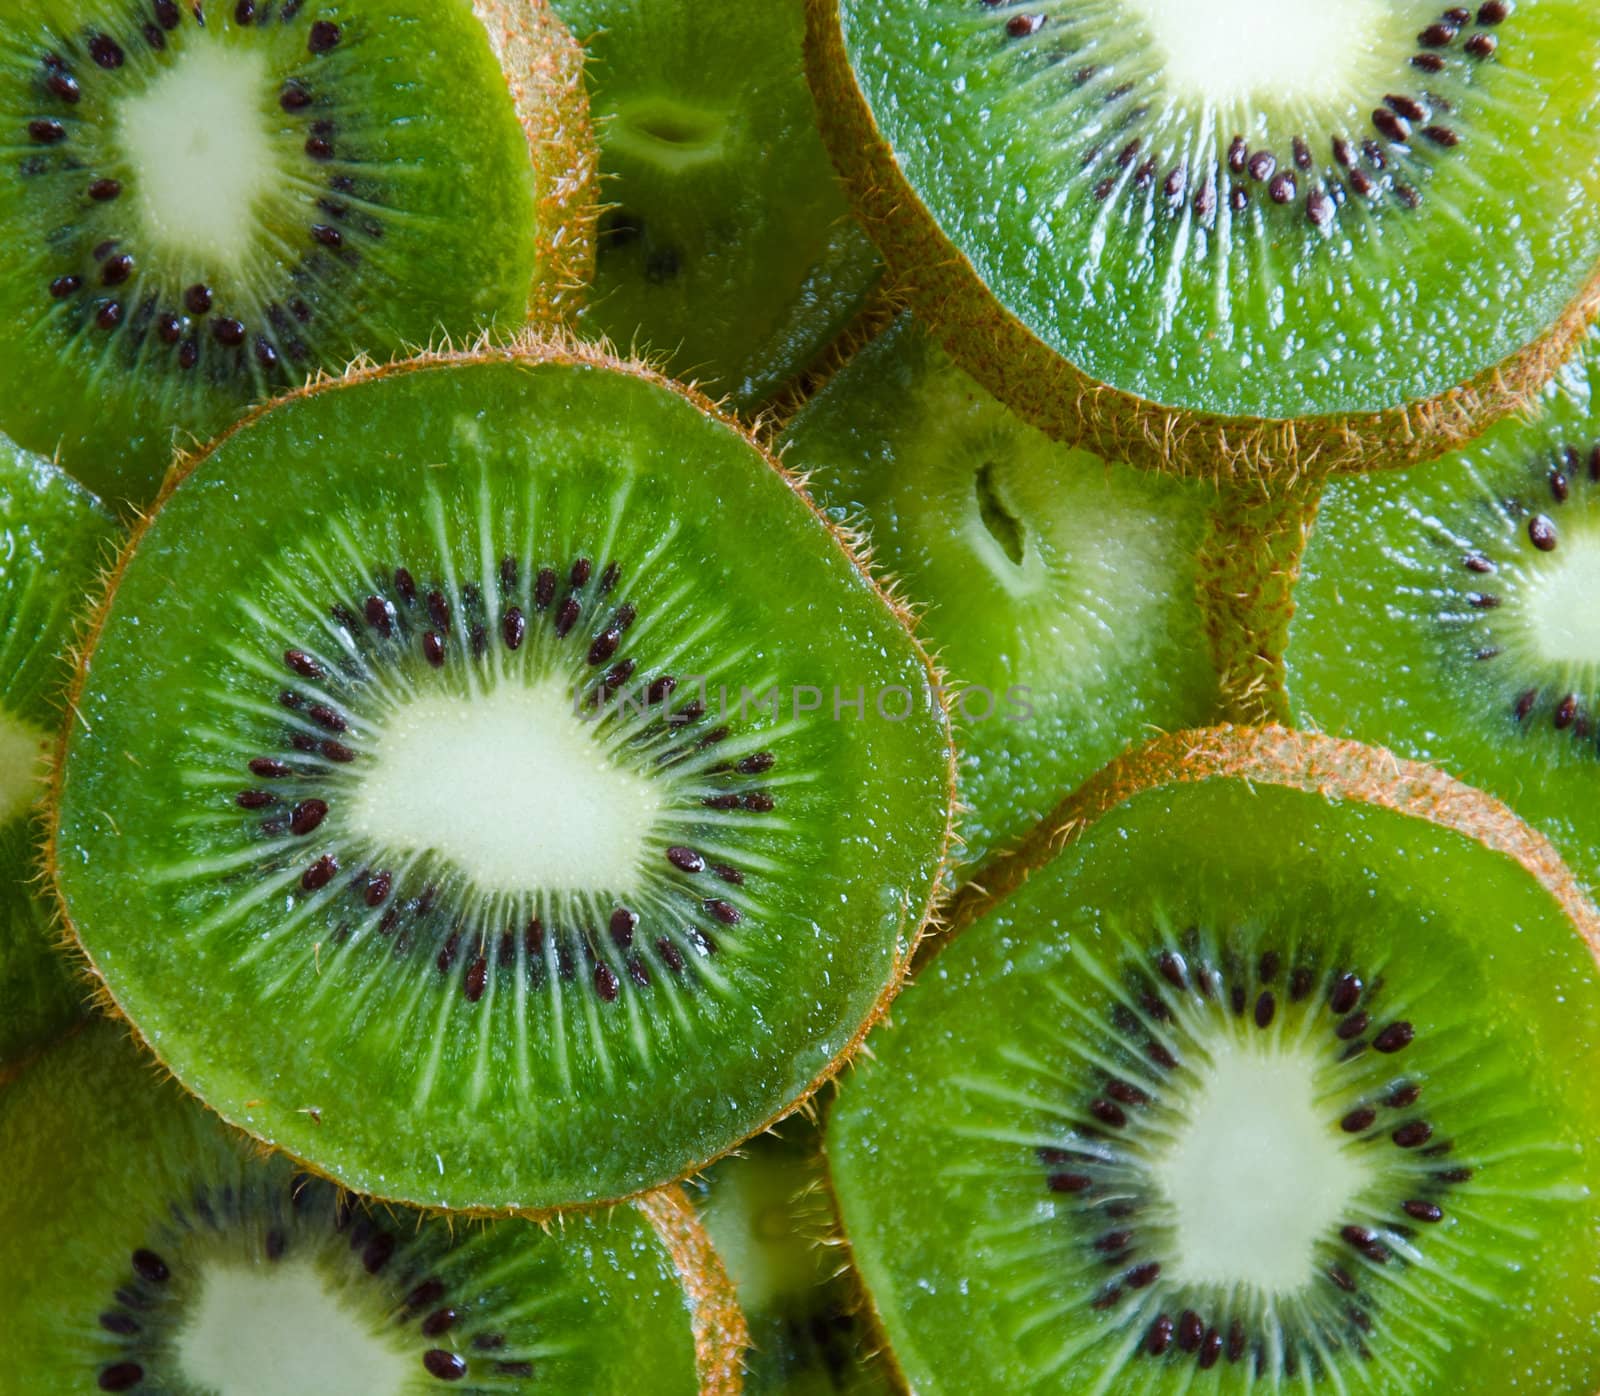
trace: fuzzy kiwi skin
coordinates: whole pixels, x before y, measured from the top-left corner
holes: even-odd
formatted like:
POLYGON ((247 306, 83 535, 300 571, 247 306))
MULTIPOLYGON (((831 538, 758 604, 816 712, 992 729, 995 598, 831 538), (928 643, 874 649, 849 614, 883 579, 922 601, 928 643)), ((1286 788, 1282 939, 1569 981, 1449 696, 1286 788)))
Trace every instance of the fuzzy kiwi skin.
POLYGON ((1600 308, 1600 268, 1588 270, 1569 304, 1538 338, 1463 382, 1422 399, 1375 411, 1279 419, 1178 410, 1099 383, 1046 345, 991 294, 965 255, 947 237, 907 181, 855 80, 844 44, 838 0, 807 0, 807 58, 824 137, 863 220, 912 306, 937 329, 945 349, 996 396, 1047 433, 1143 468, 1220 481, 1275 485, 1309 473, 1357 472, 1404 467, 1459 447, 1497 420, 1525 408, 1562 365, 1600 308))
MULTIPOLYGON (((1535 1252, 1507 1268, 1495 1187, 1517 1188, 1516 1176, 1485 1185, 1503 1305, 1484 1310, 1431 1361, 1412 1356, 1401 1325, 1386 1326, 1380 1299, 1373 1341, 1394 1364, 1374 1390, 1429 1393, 1592 1392, 1600 1380, 1600 1328, 1585 1295, 1593 1284, 1595 1205, 1592 1116, 1600 1104, 1592 1079, 1577 1079, 1567 1064, 1600 1036, 1596 919, 1548 843, 1491 800, 1443 775, 1371 748, 1275 730, 1218 729, 1169 736, 1113 766, 1062 807, 1023 854, 957 899, 951 928, 844 1089, 827 1131, 828 1156, 850 1243, 914 1391, 968 1391, 975 1381, 1010 1390, 1189 1390, 1193 1359, 1127 1353, 1115 1381, 1095 1387, 1103 1347, 1079 1353, 1070 1369, 1033 1384, 1034 1369, 998 1313, 1014 1296, 1046 1293, 1023 1272, 996 1273, 994 1255, 1017 1226, 992 1199, 1010 1193, 1032 1218, 1025 1238, 1045 1243, 1053 1204, 1040 1170, 1018 1195, 1013 1178, 1029 1173, 1030 1138, 995 1100, 972 1092, 1001 1067, 1008 1030, 1025 1061, 1051 1057, 1048 994, 1012 1007, 983 999, 1031 970, 1072 993, 1072 962, 1119 916, 1138 927, 1165 882, 1248 904, 1242 924, 1301 906, 1301 927, 1408 906, 1455 929, 1434 955, 1375 929, 1373 949, 1393 971, 1406 964, 1424 974, 1450 963, 1444 983, 1493 982, 1499 1012, 1480 1012, 1475 990, 1457 994, 1463 1023, 1445 1057, 1473 1042, 1482 1086, 1498 1071, 1517 1100, 1527 1079, 1550 1097, 1532 1110, 1562 1142, 1561 1224, 1526 1242, 1535 1252), (1157 849, 1166 841, 1199 848, 1224 826, 1230 833, 1203 875, 1174 874, 1157 849)), ((1474 1149, 1471 1115, 1461 1122, 1463 1155, 1474 1149)), ((1518 1205, 1546 1207, 1540 1182, 1518 1205)), ((1473 1247, 1465 1203, 1458 1247, 1473 1247)), ((1049 1269, 1050 1255, 1024 1246, 1032 1263, 1049 1269)), ((1193 914, 1180 890, 1172 916, 1193 914)), ((1035 1331, 1034 1353, 1056 1345, 1035 1331)))

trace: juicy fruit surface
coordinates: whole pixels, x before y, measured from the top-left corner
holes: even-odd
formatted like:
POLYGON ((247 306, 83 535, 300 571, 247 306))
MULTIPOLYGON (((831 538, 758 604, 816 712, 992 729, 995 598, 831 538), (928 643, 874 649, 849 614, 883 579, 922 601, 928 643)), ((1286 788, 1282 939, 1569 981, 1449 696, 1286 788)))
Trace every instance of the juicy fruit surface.
POLYGON ((171 495, 127 563, 93 656, 68 754, 57 838, 58 881, 71 921, 117 1001, 182 1081, 226 1117, 364 1190, 424 1203, 537 1207, 618 1196, 701 1165, 790 1105, 853 1042, 893 979, 938 874, 947 808, 948 750, 942 721, 921 703, 902 721, 878 720, 871 694, 927 684, 926 664, 895 616, 793 489, 742 437, 658 382, 583 363, 486 360, 380 375, 275 408, 226 441, 171 495), (833 688, 867 694, 864 715, 832 709, 833 688))
POLYGON ((0 234, 9 250, 0 310, 11 330, 0 350, 1 423, 20 443, 61 460, 110 499, 148 500, 178 448, 209 437, 259 400, 322 370, 339 371, 359 352, 386 354, 439 336, 523 324, 538 255, 538 196, 526 139, 482 26, 465 0, 265 0, 200 8, 173 0, 86 0, 71 7, 18 0, 0 33, 0 123, 8 173, 0 183, 0 234))
POLYGON ((1166 0, 978 4, 970 0, 838 0, 839 20, 853 73, 886 143, 946 241, 969 261, 996 301, 1053 351, 1099 382, 1167 406, 1226 415, 1291 418, 1377 411, 1449 390, 1539 338, 1577 297, 1600 258, 1600 176, 1588 155, 1600 126, 1600 37, 1582 0, 1531 0, 1446 11, 1430 0, 1366 0, 1348 7, 1233 0, 1219 9, 1166 0))
POLYGON ((60 701, 71 674, 65 651, 71 641, 75 606, 111 555, 117 528, 96 500, 52 465, 0 438, 0 1062, 11 1059, 66 1025, 78 1011, 85 994, 54 945, 56 933, 37 881, 48 748, 61 719, 60 701))
POLYGON ((601 218, 597 276, 582 324, 620 345, 664 355, 673 374, 747 409, 773 393, 823 349, 862 304, 879 276, 878 254, 849 211, 817 132, 813 100, 802 71, 802 0, 767 0, 761 5, 691 3, 687 0, 558 0, 557 9, 591 54, 587 71, 602 150, 603 194, 612 207, 601 218))
POLYGON ((689 1301, 668 1247, 638 1207, 570 1218, 550 1232, 522 1220, 463 1223, 362 1206, 228 1129, 170 1082, 158 1082, 119 1026, 100 1022, 44 1056, 0 1096, 0 1154, 7 1178, 8 1223, 0 1237, 0 1283, 11 1349, 0 1389, 7 1392, 106 1390, 294 1396, 312 1390, 388 1395, 450 1391, 626 1392, 648 1370, 653 1390, 690 1394, 699 1390, 689 1301))
POLYGON ((829 1127, 828 1155, 849 1240, 909 1381, 918 1391, 1344 1390, 1401 1393, 1590 1392, 1600 1380, 1594 1288, 1597 1225, 1596 1078, 1569 1066, 1600 1045, 1600 987, 1590 949, 1521 867, 1454 832, 1372 806, 1328 802, 1322 794, 1215 779, 1136 793, 939 954, 900 1000, 870 1059, 848 1082, 829 1127), (1204 862, 1173 855, 1204 847, 1204 862))
POLYGON ((875 1350, 856 1279, 844 1264, 833 1241, 837 1225, 823 1170, 820 1133, 808 1122, 793 1118, 781 1125, 782 1135, 767 1133, 748 1142, 737 1154, 717 1162, 694 1189, 704 1223, 736 1289, 752 1333, 743 1386, 746 1396, 882 1396, 896 1390, 886 1361, 875 1350))
POLYGON ((1593 893, 1600 888, 1600 824, 1595 799, 1600 769, 1600 637, 1593 598, 1600 578, 1600 414, 1594 396, 1600 373, 1591 336, 1587 355, 1574 360, 1553 386, 1536 421, 1503 424, 1460 453, 1391 479, 1340 482, 1328 487, 1302 561, 1285 656, 1285 685, 1295 722, 1357 737, 1438 765, 1500 797, 1549 836, 1593 893))
POLYGON ((832 516, 868 532, 876 565, 900 580, 923 611, 921 630, 947 671, 960 752, 962 859, 972 864, 1024 834, 1087 776, 1156 727, 1169 730, 1204 723, 1215 708, 1216 682, 1205 648, 1195 566, 1209 492, 1144 476, 1054 443, 1007 411, 951 362, 916 324, 907 319, 855 356, 798 415, 781 442, 788 466, 806 473, 813 494, 832 516))

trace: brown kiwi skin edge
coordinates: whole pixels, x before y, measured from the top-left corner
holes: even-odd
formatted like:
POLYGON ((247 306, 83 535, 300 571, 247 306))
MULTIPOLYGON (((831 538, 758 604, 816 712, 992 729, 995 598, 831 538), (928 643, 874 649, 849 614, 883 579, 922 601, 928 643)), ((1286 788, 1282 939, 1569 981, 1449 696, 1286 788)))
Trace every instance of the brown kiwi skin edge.
POLYGON ((852 75, 840 25, 837 0, 807 0, 806 57, 823 136, 859 214, 918 313, 939 332, 946 351, 1000 400, 1051 436, 1142 468, 1206 480, 1274 482, 1303 473, 1353 473, 1408 466, 1458 448, 1508 413, 1528 410, 1540 390, 1569 358, 1600 309, 1600 267, 1595 268, 1574 300, 1543 336, 1462 384, 1427 399, 1371 413, 1280 420, 1195 413, 1174 409, 1098 383, 1048 347, 990 294, 968 259, 948 241, 906 180, 852 75))
POLYGON ((499 62, 527 140, 535 174, 539 229, 544 230, 527 307, 531 324, 570 323, 594 274, 599 198, 599 155, 583 73, 585 52, 545 0, 471 0, 499 62))
MULTIPOLYGON (((413 357, 380 364, 360 359, 342 375, 322 375, 290 393, 254 409, 207 446, 174 462, 153 505, 134 519, 127 540, 92 597, 70 653, 73 669, 64 704, 66 719, 52 747, 45 802, 46 832, 40 867, 60 921, 59 943, 87 985, 87 995, 99 1011, 126 1024, 136 1041, 159 1063, 162 1071, 188 1090, 123 1010, 76 931, 59 884, 59 818, 68 744, 79 721, 79 702, 91 668, 96 645, 130 559, 171 493, 223 443, 279 407, 338 388, 431 369, 491 363, 579 366, 622 373, 679 395, 752 446, 810 511, 862 579, 904 626, 928 678, 929 692, 941 695, 938 713, 945 744, 945 821, 937 871, 924 906, 906 909, 902 924, 909 928, 888 979, 865 1019, 833 1058, 792 1101, 716 1153, 662 1183, 614 1198, 550 1209, 478 1208, 420 1210, 467 1218, 515 1215, 538 1219, 611 1207, 693 1176, 802 1107, 849 1062, 907 980, 917 948, 942 922, 941 908, 949 893, 955 832, 957 759, 950 723, 947 678, 915 634, 916 616, 893 584, 872 571, 864 539, 827 518, 808 495, 802 479, 786 469, 744 426, 695 389, 676 382, 645 362, 618 358, 604 345, 581 341, 560 331, 531 332, 503 343, 486 336, 468 349, 434 348, 413 357)), ((341 1188, 344 1183, 312 1162, 281 1149, 307 1171, 341 1188)), ((252 1136, 270 1150, 278 1147, 196 1097, 230 1126, 252 1136)), ((419 1210, 415 1202, 371 1193, 370 1197, 419 1210)))

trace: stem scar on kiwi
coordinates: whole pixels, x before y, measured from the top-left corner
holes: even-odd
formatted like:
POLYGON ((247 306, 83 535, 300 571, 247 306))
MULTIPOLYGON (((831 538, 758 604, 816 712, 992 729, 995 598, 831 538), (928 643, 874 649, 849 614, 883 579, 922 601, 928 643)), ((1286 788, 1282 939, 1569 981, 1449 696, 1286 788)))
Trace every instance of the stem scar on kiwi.
POLYGON ((1600 939, 1594 915, 1545 841, 1485 795, 1380 750, 1274 730, 1222 729, 1167 737, 1107 768, 1014 863, 953 909, 954 933, 914 981, 842 1090, 827 1127, 827 1156, 851 1247, 908 1380, 916 1391, 1015 1390, 1347 1390, 1393 1395, 1596 1390, 1600 1357, 1589 1291, 1595 1276, 1597 1081, 1568 1064, 1600 1044, 1600 939), (1171 849, 1204 847, 1205 861, 1174 860, 1171 849))
POLYGON ((1207 6, 1180 0, 1107 0, 1089 5, 978 0, 808 0, 808 60, 825 138, 870 231, 949 351, 998 397, 1050 433, 1148 468, 1208 477, 1264 479, 1405 465, 1441 453, 1526 403, 1557 369, 1600 304, 1600 177, 1588 155, 1600 121, 1587 97, 1600 71, 1600 42, 1581 4, 1528 2, 1462 12, 1395 0, 1333 6, 1242 0, 1207 6))
POLYGON ((10 253, 0 306, 17 330, 0 353, 1 424, 23 445, 55 458, 111 500, 146 504, 179 448, 214 435, 251 405, 368 353, 386 355, 445 334, 469 336, 563 313, 592 263, 595 161, 577 46, 541 0, 318 0, 170 8, 144 0, 68 5, 18 0, 0 32, 0 149, 6 152, 0 219, 10 253))
POLYGON ((119 563, 92 624, 58 761, 51 866, 69 923, 115 1006, 186 1085, 226 1118, 359 1190, 423 1204, 539 1210, 624 1196, 688 1174, 793 1108, 841 1067, 892 996, 943 877, 954 770, 943 707, 918 701, 903 717, 799 704, 795 693, 926 691, 936 673, 894 604, 789 477, 703 399, 592 349, 531 342, 354 371, 255 414, 175 478, 119 563), (119 927, 163 926, 132 944, 119 927))
POLYGON ((685 1396, 737 1393, 747 1330, 723 1266, 680 1188, 662 1190, 606 1212, 572 1214, 554 1229, 517 1217, 466 1219, 373 1205, 312 1176, 223 1124, 170 1081, 158 1081, 119 1025, 99 1020, 42 1055, 0 1095, 0 1149, 14 1211, 0 1240, 0 1288, 9 1339, 7 1391, 249 1391, 257 1396, 416 1391, 620 1393, 648 1388, 685 1396))

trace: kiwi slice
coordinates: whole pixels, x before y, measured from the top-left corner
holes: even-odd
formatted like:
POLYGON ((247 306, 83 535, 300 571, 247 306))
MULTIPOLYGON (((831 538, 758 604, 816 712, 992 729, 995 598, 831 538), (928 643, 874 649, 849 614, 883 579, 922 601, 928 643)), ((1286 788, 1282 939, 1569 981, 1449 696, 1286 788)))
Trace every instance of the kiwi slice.
POLYGON ((0 437, 0 1064, 15 1058, 70 1023, 85 995, 54 943, 58 936, 41 886, 39 863, 48 750, 61 721, 60 701, 72 673, 67 653, 76 612, 92 588, 98 569, 110 560, 118 528, 99 502, 54 466, 0 437))
POLYGON ((658 376, 585 351, 531 345, 360 372, 291 397, 222 440, 170 494, 121 560, 80 672, 64 759, 52 861, 70 922, 116 1003, 179 1078, 228 1119, 365 1192, 428 1205, 545 1208, 626 1195, 695 1170, 796 1104, 848 1056, 892 990, 941 877, 953 766, 944 714, 924 699, 932 670, 896 611, 796 488, 746 436, 658 376))
POLYGON ((556 0, 557 8, 589 51, 587 73, 600 144, 606 208, 599 225, 597 276, 581 323, 618 344, 649 348, 673 373, 746 410, 768 398, 821 352, 864 305, 882 270, 875 247, 852 215, 821 142, 802 60, 803 0, 769 0, 753 5, 727 0, 556 0))
POLYGON ((1361 738, 1434 763, 1500 797, 1550 837, 1594 893, 1600 892, 1600 812, 1595 797, 1600 768, 1600 624, 1594 599, 1600 580, 1600 348, 1594 338, 1562 374, 1535 421, 1506 423, 1456 455, 1392 478, 1340 481, 1327 489, 1303 557, 1283 661, 1288 710, 1296 722, 1361 738))
POLYGON ((637 1392, 644 1371, 654 1392, 736 1392, 744 1326, 720 1262, 678 1188, 602 1214, 574 1215, 552 1230, 519 1218, 466 1222, 366 1204, 258 1149, 169 1082, 158 1082, 119 1026, 101 1021, 47 1053, 0 1095, 0 1148, 8 1189, 8 1223, 0 1237, 0 1297, 7 1315, 7 1391, 225 1392, 240 1396, 300 1396, 304 1393, 637 1392))
POLYGON ((883 1396, 897 1390, 888 1362, 880 1356, 855 1274, 848 1267, 837 1244, 837 1221, 823 1166, 820 1134, 814 1122, 796 1116, 716 1164, 690 1190, 715 1248, 726 1265, 751 1332, 743 1390, 751 1396, 883 1396))
POLYGON ((1195 725, 1214 718, 1217 695, 1197 592, 1197 566, 1211 493, 1201 486, 1150 478, 1051 441, 1004 408, 947 357, 919 325, 906 317, 853 358, 796 417, 781 439, 787 465, 806 473, 809 486, 830 515, 869 534, 875 559, 924 611, 920 629, 946 667, 961 758, 962 856, 971 864, 1026 833, 1067 793, 1117 754, 1159 730, 1195 725))
POLYGON ((1448 449, 1521 402, 1556 369, 1600 296, 1600 173, 1590 155, 1600 131, 1600 35, 1584 0, 1498 0, 1447 9, 1433 0, 1357 0, 1344 4, 1170 0, 808 0, 810 61, 826 139, 889 263, 962 363, 999 397, 1055 435, 1088 441, 1110 457, 1188 474, 1292 477, 1302 470, 1400 464, 1448 449))
POLYGON ((179 447, 213 435, 251 403, 367 352, 386 357, 404 346, 523 322, 586 271, 593 157, 576 46, 540 0, 476 1, 424 0, 12 0, 0 36, 0 125, 7 155, 0 183, 0 234, 10 255, 0 286, 0 316, 12 329, 0 347, 0 424, 25 446, 56 458, 109 499, 147 502, 179 447), (514 65, 507 82, 495 51, 514 65))
POLYGON ((1600 1076, 1573 1068, 1600 1049, 1600 934, 1565 872, 1524 861, 1534 838, 1487 798, 1381 751, 1270 730, 1225 729, 1166 738, 1110 769, 990 891, 969 900, 966 928, 926 966, 845 1086, 828 1125, 828 1155, 847 1235, 902 1367, 917 1392, 1372 1392, 1390 1396, 1593 1392, 1600 1383, 1600 1319, 1591 1298, 1600 1270, 1593 1239, 1600 1224, 1600 1076))

